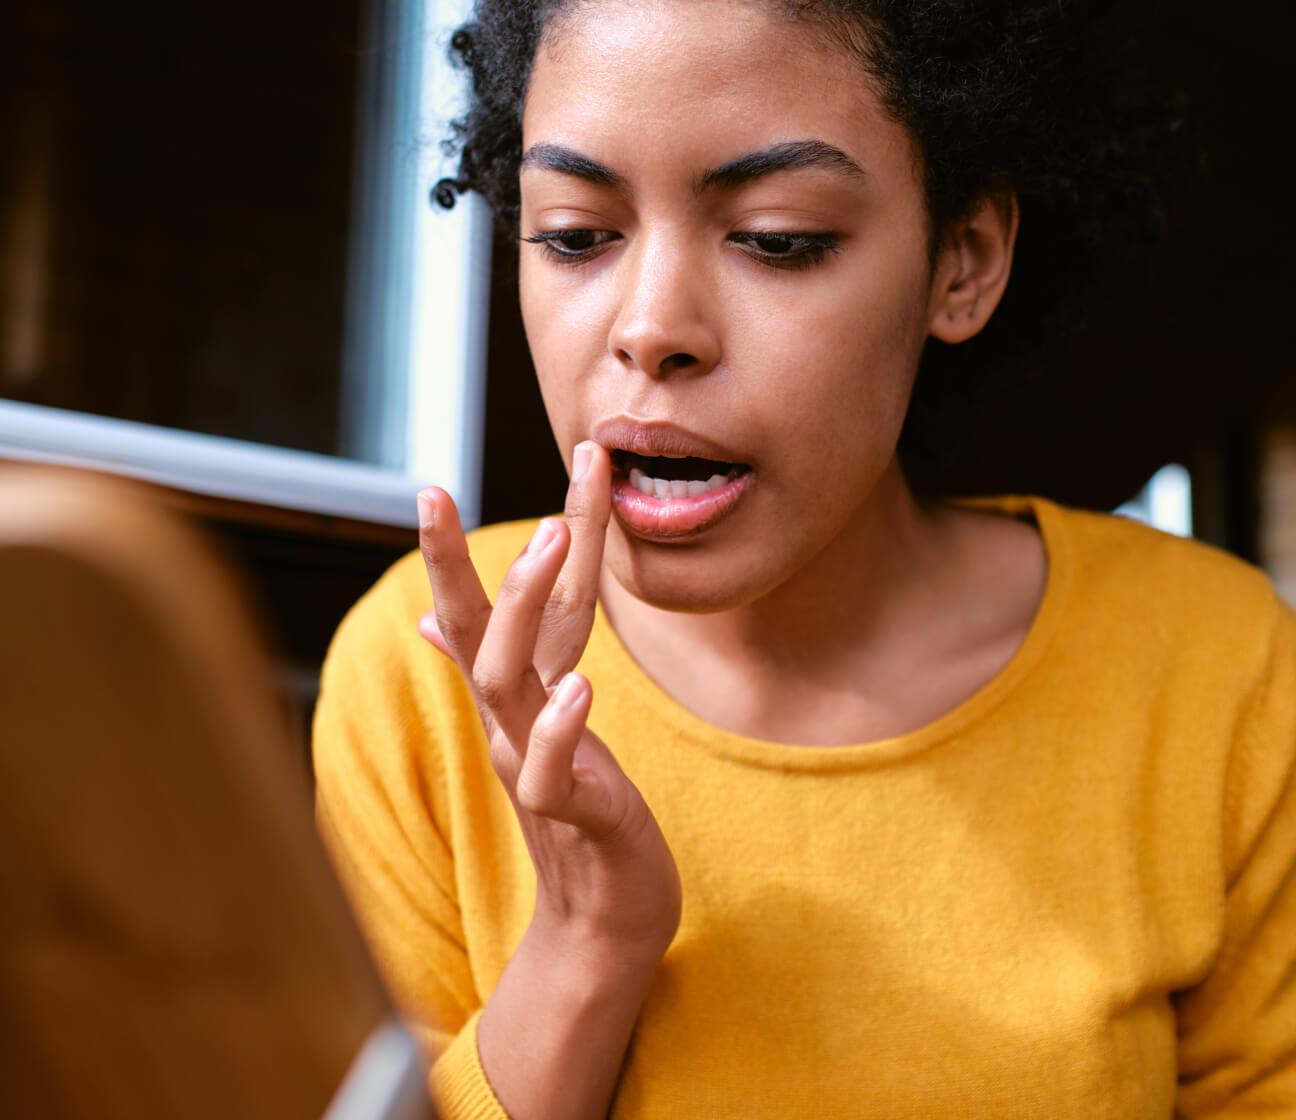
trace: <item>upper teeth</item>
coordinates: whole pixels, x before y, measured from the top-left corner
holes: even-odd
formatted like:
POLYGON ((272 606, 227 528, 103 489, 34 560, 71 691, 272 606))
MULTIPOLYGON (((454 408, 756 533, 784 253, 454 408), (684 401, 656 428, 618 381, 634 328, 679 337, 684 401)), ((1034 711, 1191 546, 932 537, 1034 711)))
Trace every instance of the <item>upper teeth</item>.
POLYGON ((670 480, 650 477, 637 467, 631 467, 629 474, 630 484, 646 495, 661 499, 672 498, 695 498, 709 491, 723 487, 728 481, 727 475, 715 473, 706 481, 672 479, 670 480))

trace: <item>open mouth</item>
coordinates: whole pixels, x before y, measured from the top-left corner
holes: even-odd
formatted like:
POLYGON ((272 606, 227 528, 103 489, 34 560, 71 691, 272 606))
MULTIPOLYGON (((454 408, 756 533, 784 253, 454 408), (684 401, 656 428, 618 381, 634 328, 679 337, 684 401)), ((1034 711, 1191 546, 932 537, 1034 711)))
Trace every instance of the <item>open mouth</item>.
POLYGON ((617 473, 625 477, 632 487, 646 496, 658 499, 675 499, 698 498, 721 489, 751 469, 747 465, 693 456, 676 457, 643 455, 617 449, 611 452, 612 463, 617 473))
POLYGON ((693 537, 714 525, 731 512, 749 487, 753 476, 749 465, 693 456, 651 456, 612 448, 613 480, 613 505, 623 524, 640 536, 658 540, 693 537))

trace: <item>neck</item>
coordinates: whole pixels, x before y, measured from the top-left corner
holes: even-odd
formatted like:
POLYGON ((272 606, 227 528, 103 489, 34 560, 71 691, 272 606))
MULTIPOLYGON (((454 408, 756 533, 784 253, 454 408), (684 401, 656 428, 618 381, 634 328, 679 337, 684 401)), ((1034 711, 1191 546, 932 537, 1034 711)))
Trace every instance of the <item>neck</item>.
POLYGON ((626 647, 651 672, 661 660, 655 654, 689 644, 693 666, 702 658, 712 673, 720 666, 730 688, 763 690, 776 684, 783 691, 799 679, 823 689, 836 683, 854 688, 869 677, 869 662, 893 661, 898 644, 915 631, 914 620, 933 616, 941 601, 942 573, 949 573, 949 534, 939 513, 922 508, 913 495, 895 459, 866 501, 826 547, 792 577, 761 598, 736 608, 703 614, 667 611, 650 606, 631 595, 604 569, 601 592, 605 610, 626 647))

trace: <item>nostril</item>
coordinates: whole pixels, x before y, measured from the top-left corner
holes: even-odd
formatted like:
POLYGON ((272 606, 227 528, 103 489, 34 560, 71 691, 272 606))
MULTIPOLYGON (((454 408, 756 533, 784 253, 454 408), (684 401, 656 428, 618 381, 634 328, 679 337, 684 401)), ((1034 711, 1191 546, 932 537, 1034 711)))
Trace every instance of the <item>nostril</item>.
POLYGON ((660 367, 662 373, 669 373, 678 368, 687 366, 695 363, 696 359, 691 355, 683 353, 677 353, 669 356, 661 362, 660 367))

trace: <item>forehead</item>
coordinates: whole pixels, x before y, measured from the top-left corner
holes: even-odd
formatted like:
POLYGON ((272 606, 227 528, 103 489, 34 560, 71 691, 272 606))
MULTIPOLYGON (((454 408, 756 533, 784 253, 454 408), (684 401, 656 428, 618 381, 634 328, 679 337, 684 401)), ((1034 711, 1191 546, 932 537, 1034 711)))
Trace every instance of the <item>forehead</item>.
POLYGON ((632 174, 653 173, 667 153, 672 166, 693 172, 727 154, 758 149, 776 138, 813 137, 840 148, 874 170, 880 162, 911 168, 913 153, 907 132, 889 117, 859 61, 827 39, 749 0, 603 0, 578 6, 553 28, 534 60, 523 119, 523 147, 552 141, 585 152, 632 174))

